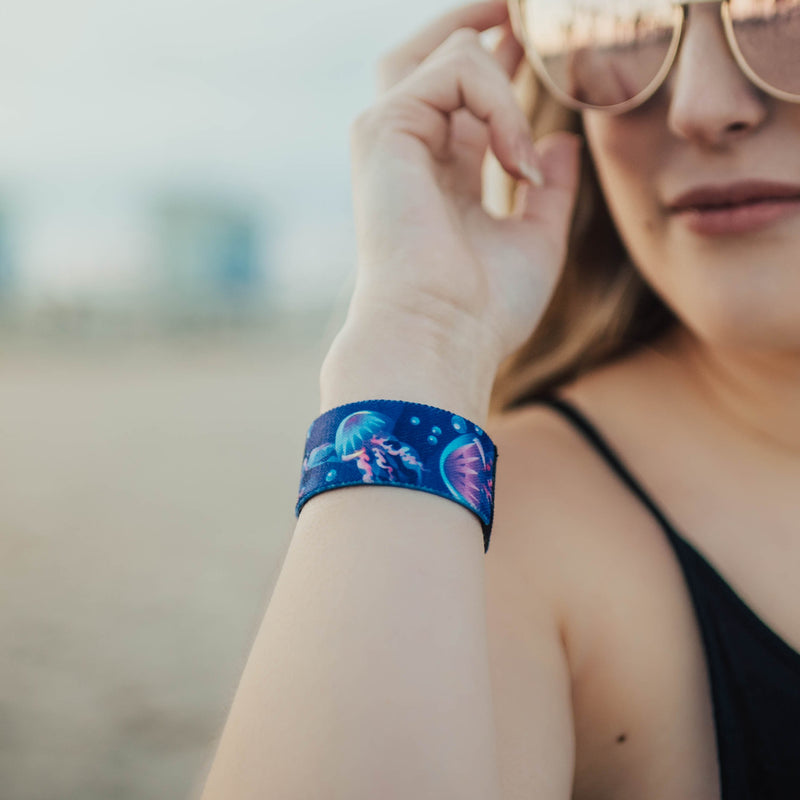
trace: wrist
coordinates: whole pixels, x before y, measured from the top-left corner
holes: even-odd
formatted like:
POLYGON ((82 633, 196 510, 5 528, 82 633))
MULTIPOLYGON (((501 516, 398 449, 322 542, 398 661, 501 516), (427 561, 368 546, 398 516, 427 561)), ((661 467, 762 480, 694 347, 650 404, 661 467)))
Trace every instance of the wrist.
POLYGON ((436 324, 423 319, 392 320, 387 317, 369 319, 360 313, 357 320, 351 316, 334 341, 323 363, 320 375, 322 413, 340 405, 367 399, 390 399, 421 403, 445 409, 481 425, 487 421, 491 391, 498 366, 491 357, 481 357, 480 348, 486 342, 474 332, 443 330, 436 324))

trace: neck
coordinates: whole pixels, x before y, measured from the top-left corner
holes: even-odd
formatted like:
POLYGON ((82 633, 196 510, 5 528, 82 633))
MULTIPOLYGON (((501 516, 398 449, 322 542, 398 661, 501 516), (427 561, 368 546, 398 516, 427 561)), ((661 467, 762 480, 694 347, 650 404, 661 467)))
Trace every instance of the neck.
POLYGON ((691 390, 697 392, 699 401, 734 435, 746 440, 747 444, 775 455, 800 460, 800 352, 783 352, 710 346, 700 340, 682 326, 664 341, 665 349, 658 347, 666 355, 670 355, 682 365, 689 379, 691 390))

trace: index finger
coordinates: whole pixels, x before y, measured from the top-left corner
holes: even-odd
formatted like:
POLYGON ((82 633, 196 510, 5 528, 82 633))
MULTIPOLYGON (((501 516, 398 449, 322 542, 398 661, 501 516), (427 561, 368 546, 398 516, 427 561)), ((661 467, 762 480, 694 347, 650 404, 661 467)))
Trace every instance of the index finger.
POLYGON ((506 0, 482 0, 484 1, 460 6, 448 12, 424 28, 408 41, 393 50, 382 62, 381 89, 386 90, 410 73, 449 37, 452 33, 461 28, 472 28, 479 32, 498 26, 508 19, 508 8, 506 0))

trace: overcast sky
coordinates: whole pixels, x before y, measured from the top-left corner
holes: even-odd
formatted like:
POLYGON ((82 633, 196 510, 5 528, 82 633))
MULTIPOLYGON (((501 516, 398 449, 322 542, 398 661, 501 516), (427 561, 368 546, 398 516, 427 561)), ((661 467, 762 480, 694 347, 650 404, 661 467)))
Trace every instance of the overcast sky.
POLYGON ((19 217, 17 243, 35 283, 48 284, 135 280, 136 259, 147 250, 131 221, 152 187, 174 187, 249 199, 273 219, 272 243, 285 287, 307 287, 311 276, 318 292, 330 291, 353 260, 353 239, 350 209, 348 131, 351 118, 373 101, 375 66, 381 53, 454 4, 439 0, 206 0, 28 0, 5 6, 0 34, 0 180, 19 217), (116 274, 95 275, 105 250, 118 248, 124 242, 130 263, 117 258, 116 274))

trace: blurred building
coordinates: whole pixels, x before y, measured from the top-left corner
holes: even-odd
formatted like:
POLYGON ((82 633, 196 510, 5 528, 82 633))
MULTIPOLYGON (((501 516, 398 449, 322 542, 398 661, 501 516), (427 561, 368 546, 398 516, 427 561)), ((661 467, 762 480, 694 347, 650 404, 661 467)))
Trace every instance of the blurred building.
POLYGON ((11 214, 0 201, 0 327, 59 333, 147 332, 188 326, 255 323, 270 315, 275 304, 272 271, 272 222, 267 208, 256 200, 231 201, 224 193, 168 193, 156 188, 134 195, 117 185, 101 195, 81 197, 80 192, 47 191, 11 204, 11 214))
POLYGON ((269 269, 266 244, 268 237, 265 220, 257 218, 255 209, 216 198, 205 198, 187 194, 165 198, 156 204, 154 227, 156 245, 155 282, 156 300, 162 312, 178 320, 199 321, 247 319, 263 316, 269 306, 269 269))

